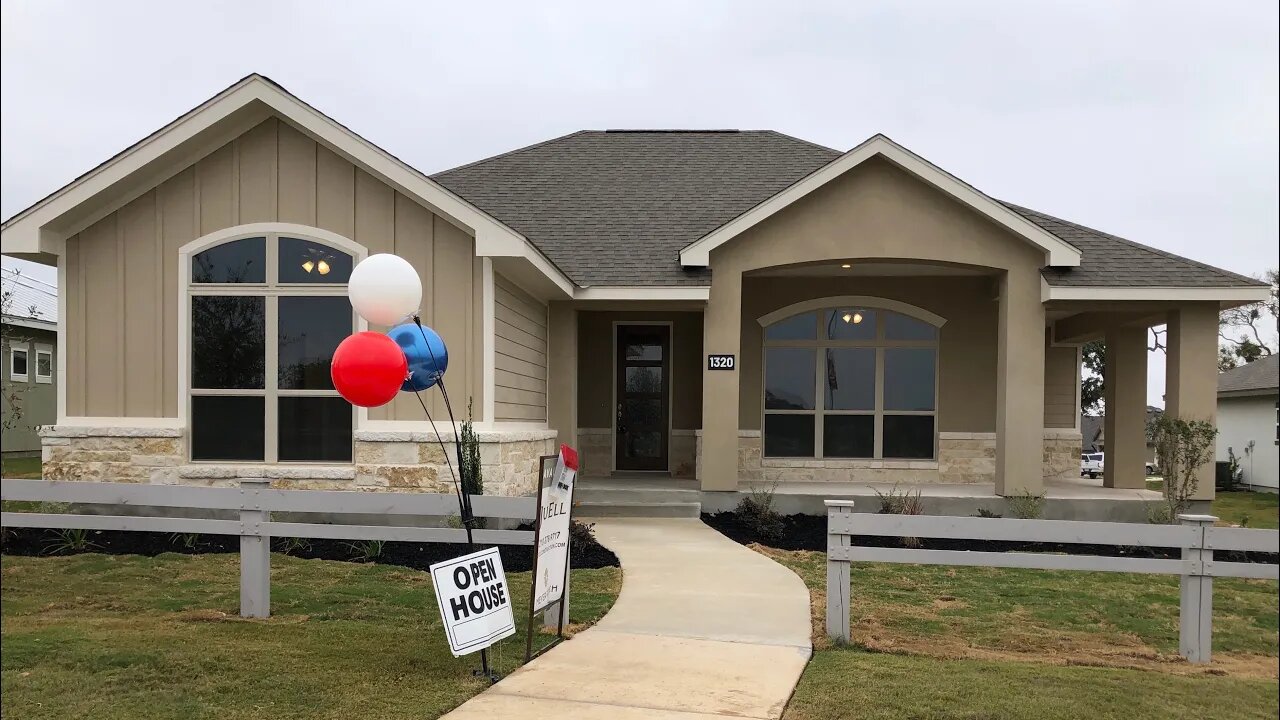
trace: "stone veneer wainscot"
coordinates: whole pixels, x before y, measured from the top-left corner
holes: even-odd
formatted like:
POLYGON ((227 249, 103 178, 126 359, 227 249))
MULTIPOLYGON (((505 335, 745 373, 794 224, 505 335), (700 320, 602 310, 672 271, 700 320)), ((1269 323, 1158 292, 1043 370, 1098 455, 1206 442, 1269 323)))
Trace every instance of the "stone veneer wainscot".
MULTIPOLYGON (((237 477, 270 478, 274 487, 315 489, 453 492, 450 470, 435 434, 429 431, 363 430, 355 432, 353 464, 188 463, 184 434, 177 428, 47 426, 41 428, 44 479, 57 480, 133 482, 158 484, 231 485, 237 477)), ((534 494, 537 484, 539 456, 555 454, 557 444, 554 430, 478 430, 485 494, 515 496, 534 494)), ((455 472, 457 465, 451 430, 441 433, 455 472)))

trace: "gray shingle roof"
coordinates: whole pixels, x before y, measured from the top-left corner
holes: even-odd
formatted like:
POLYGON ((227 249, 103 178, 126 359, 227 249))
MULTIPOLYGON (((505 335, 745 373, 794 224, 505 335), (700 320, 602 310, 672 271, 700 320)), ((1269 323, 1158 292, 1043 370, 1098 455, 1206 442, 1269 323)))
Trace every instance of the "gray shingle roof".
MULTIPOLYGON (((432 179, 524 235, 579 286, 709 285, 709 272, 681 268, 679 250, 840 156, 841 152, 771 131, 689 131, 582 131, 432 175, 432 179)), ((1050 285, 1077 286, 1222 287, 1262 284, 1258 281, 1006 202, 1006 206, 1082 251, 1080 267, 1046 270, 1045 279, 1050 285)))
POLYGON ((1268 390, 1275 391, 1280 388, 1280 356, 1272 355, 1219 374, 1218 393, 1239 393, 1257 390, 1268 390))

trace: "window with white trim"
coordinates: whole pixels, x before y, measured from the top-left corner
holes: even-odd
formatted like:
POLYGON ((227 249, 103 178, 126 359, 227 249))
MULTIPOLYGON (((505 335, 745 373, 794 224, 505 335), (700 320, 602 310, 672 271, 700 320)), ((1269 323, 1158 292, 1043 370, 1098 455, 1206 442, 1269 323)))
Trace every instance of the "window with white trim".
POLYGON ((46 384, 52 384, 53 366, 53 360, 52 347, 48 345, 38 345, 35 346, 35 379, 37 383, 46 384))
POLYGON ((191 255, 190 308, 189 416, 192 461, 293 462, 351 462, 354 410, 334 389, 330 376, 330 362, 337 345, 355 329, 355 316, 345 289, 356 259, 350 253, 316 240, 271 233, 231 239, 191 255))
POLYGON ((18 382, 27 382, 29 379, 29 346, 25 343, 11 343, 9 347, 9 372, 10 380, 18 382))
POLYGON ((786 317, 764 327, 763 450, 765 457, 896 459, 935 459, 937 439, 936 415, 938 328, 929 322, 894 311, 870 307, 831 307, 786 317))

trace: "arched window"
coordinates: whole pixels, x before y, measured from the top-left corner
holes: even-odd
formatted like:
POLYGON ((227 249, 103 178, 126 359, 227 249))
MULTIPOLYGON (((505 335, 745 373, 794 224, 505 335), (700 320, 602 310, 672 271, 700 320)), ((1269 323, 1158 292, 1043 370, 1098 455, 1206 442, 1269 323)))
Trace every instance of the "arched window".
POLYGON ((818 307, 806 302, 811 309, 781 318, 764 317, 763 449, 765 457, 927 459, 936 458, 936 412, 938 328, 942 321, 933 322, 885 308, 859 305, 818 307))
POLYGON ((189 293, 189 395, 190 452, 192 461, 291 462, 351 462, 354 410, 333 388, 329 367, 335 347, 355 329, 355 316, 346 295, 346 285, 357 257, 331 244, 283 233, 264 233, 232 238, 190 254, 189 293))

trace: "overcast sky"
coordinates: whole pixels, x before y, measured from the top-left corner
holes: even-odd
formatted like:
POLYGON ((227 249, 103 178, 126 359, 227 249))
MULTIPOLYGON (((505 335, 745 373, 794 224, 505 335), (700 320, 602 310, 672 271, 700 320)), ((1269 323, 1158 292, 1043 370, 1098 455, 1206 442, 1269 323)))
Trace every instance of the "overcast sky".
MULTIPOLYGON (((774 129, 843 150, 880 131, 989 194, 1244 274, 1277 266, 1280 130, 1277 3, 1271 2, 864 2, 419 2, 55 2, 3 2, 0 89, 0 215, 12 215, 251 72, 260 72, 422 171, 433 172, 575 130, 635 127, 774 129)), ((1162 405, 1163 361, 1152 364, 1151 401, 1162 405)))

